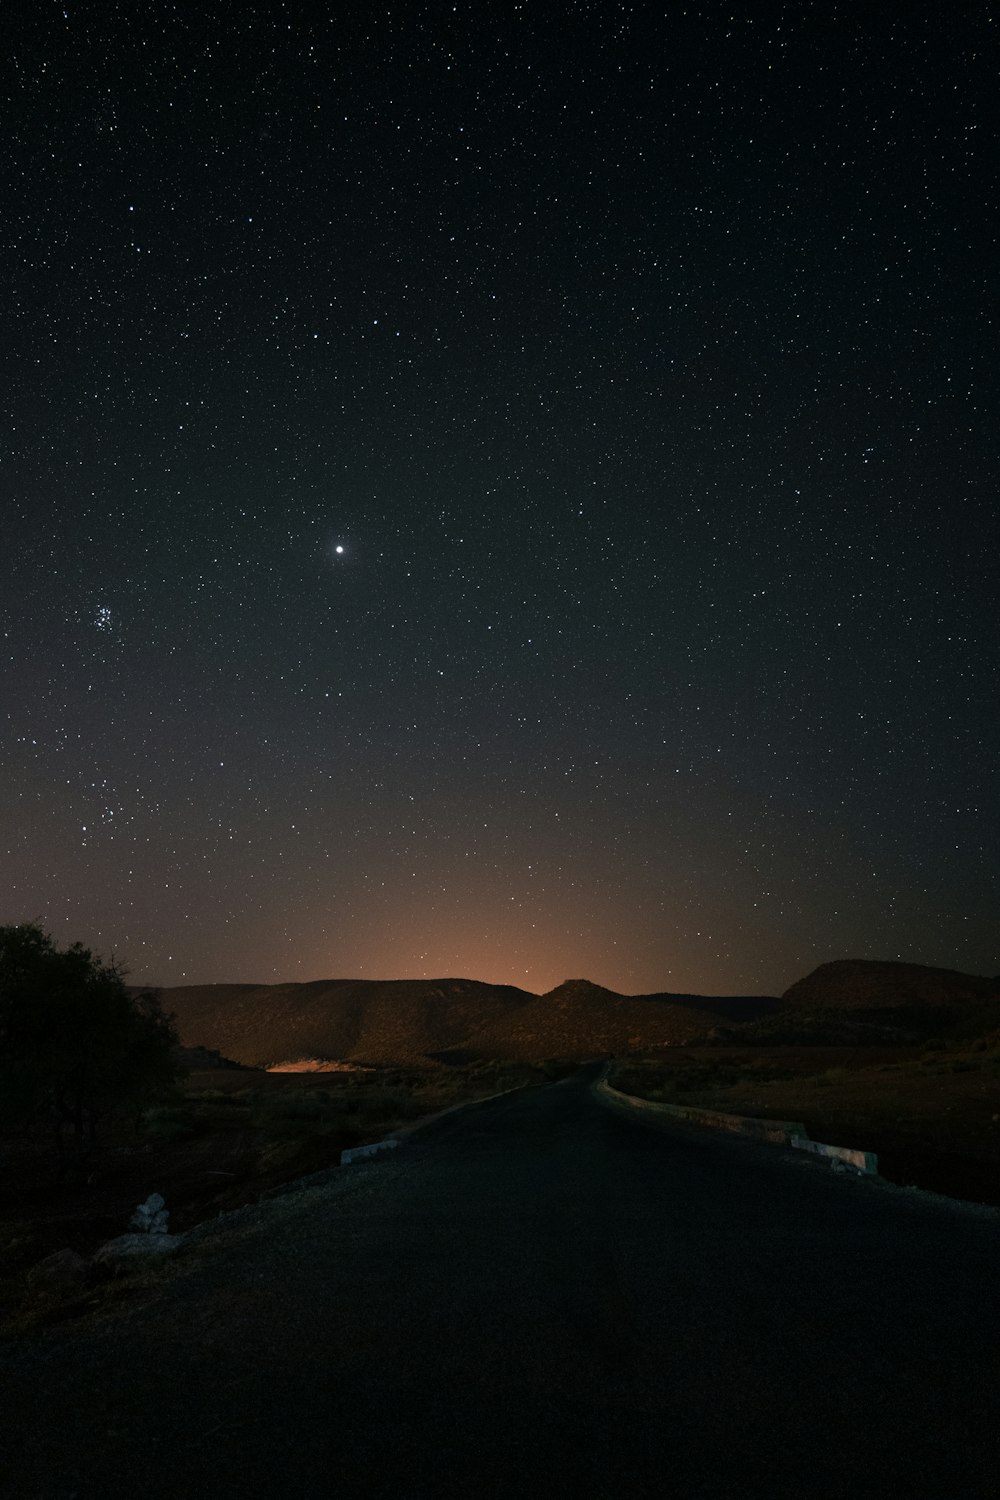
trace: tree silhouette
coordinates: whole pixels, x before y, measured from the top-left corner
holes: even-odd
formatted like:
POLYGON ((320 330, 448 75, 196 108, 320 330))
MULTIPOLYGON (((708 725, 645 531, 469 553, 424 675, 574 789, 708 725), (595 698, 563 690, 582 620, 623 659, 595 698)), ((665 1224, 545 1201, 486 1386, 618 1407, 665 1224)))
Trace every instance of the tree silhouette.
POLYGON ((94 1141, 99 1121, 123 1109, 136 1109, 169 1091, 183 1071, 176 1052, 177 1036, 172 1019, 164 1015, 155 992, 129 993, 123 970, 113 961, 108 965, 78 942, 63 950, 36 923, 0 927, 0 1124, 18 1129, 44 1117, 53 1122, 60 1150, 68 1127, 77 1145, 94 1141))

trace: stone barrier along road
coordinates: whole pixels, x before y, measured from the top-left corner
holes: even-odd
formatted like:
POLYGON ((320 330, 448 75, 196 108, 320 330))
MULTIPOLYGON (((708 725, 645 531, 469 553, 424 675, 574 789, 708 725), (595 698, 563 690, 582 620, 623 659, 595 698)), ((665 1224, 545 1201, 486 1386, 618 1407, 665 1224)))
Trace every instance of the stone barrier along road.
POLYGON ((359 1171, 332 1172, 326 1185, 243 1210, 179 1254, 157 1292, 135 1285, 114 1314, 57 1324, 32 1340, 0 1345, 0 1493, 4 1500, 267 1500, 285 1494, 307 1500, 617 1500, 620 1496, 698 1500, 995 1500, 1000 1447, 996 1352, 1000 1325, 1000 1219, 991 1212, 799 1166, 766 1143, 625 1116, 592 1097, 592 1069, 575 1080, 516 1094, 444 1118, 359 1171))
POLYGON ((340 1160, 340 1165, 346 1165, 356 1160, 372 1156, 398 1146, 400 1141, 394 1137, 389 1137, 381 1140, 356 1147, 342 1150, 340 1160))
POLYGON ((802 1149, 824 1158, 845 1163, 868 1175, 877 1175, 877 1153, 816 1142, 809 1138, 804 1124, 799 1122, 775 1121, 735 1115, 693 1107, 671 1105, 625 1094, 611 1086, 603 1076, 596 1084, 596 1092, 610 1104, 627 1109, 653 1113, 713 1128, 802 1149))
POLYGON ((843 1162, 868 1175, 877 1175, 877 1154, 863 1150, 820 1143, 804 1137, 797 1137, 790 1141, 791 1146, 808 1151, 819 1156, 843 1162))
POLYGON ((775 1143, 792 1144, 796 1138, 808 1138, 805 1126, 800 1122, 767 1120, 724 1113, 695 1107, 671 1105, 626 1094, 611 1085, 602 1077, 595 1086, 598 1095, 611 1105, 633 1111, 653 1113, 658 1115, 775 1143))

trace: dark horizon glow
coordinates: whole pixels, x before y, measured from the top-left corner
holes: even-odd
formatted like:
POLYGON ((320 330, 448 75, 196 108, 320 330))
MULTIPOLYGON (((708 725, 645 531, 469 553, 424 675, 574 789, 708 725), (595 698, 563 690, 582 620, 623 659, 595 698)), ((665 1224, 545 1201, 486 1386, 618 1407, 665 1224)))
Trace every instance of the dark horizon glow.
POLYGON ((127 963, 137 983, 462 975, 542 992, 575 975, 623 992, 776 993, 829 958, 897 959, 987 974, 1000 972, 996 561, 1000 553, 997 354, 987 303, 996 263, 994 22, 983 13, 865 7, 689 7, 663 15, 599 7, 290 14, 250 3, 224 16, 153 4, 133 15, 38 9, 14 22, 4 195, 10 235, 0 341, 5 372, 0 569, 0 921, 29 920, 127 963))

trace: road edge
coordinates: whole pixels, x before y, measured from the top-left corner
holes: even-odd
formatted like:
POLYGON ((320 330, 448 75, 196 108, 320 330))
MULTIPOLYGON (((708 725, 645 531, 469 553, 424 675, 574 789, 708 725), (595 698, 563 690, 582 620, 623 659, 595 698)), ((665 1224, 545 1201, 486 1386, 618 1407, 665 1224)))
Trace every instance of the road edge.
POLYGON ((805 1150, 828 1161, 841 1170, 853 1170, 866 1176, 877 1176, 877 1154, 869 1151, 812 1141, 802 1122, 763 1119, 653 1101, 622 1093, 607 1082, 610 1063, 593 1086, 594 1093, 608 1105, 636 1119, 651 1114, 784 1146, 805 1150))

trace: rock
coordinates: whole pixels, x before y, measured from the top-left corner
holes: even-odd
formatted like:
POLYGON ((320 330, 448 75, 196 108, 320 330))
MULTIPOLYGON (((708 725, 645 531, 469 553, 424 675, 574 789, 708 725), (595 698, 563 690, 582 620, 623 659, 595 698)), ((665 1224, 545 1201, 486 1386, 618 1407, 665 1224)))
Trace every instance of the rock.
POLYGON ((96 1252, 93 1258, 95 1263, 107 1265, 138 1258, 154 1259, 164 1257, 176 1251, 183 1241, 184 1235, 133 1233, 120 1236, 102 1245, 96 1252))
POLYGON ((158 1235, 167 1233, 169 1214, 165 1207, 165 1201, 161 1194, 152 1193, 146 1201, 138 1206, 129 1222, 131 1227, 144 1232, 158 1235))
POLYGON ((29 1270, 26 1281, 33 1290, 44 1291, 69 1289, 82 1286, 90 1276, 90 1262, 71 1249, 67 1248, 48 1256, 29 1270))

